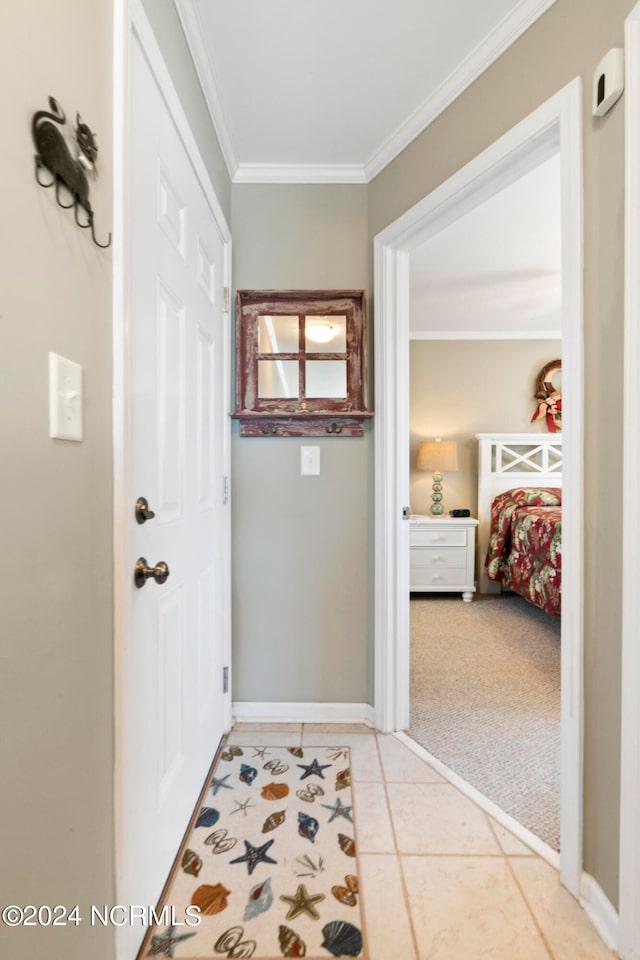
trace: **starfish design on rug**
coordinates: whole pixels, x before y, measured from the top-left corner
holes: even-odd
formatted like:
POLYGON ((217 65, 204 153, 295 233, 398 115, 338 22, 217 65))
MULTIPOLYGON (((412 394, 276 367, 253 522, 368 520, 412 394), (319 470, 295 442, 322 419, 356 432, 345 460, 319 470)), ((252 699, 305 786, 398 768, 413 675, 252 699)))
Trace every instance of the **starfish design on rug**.
POLYGON ((322 807, 333 812, 328 821, 330 824, 336 817, 341 816, 348 820, 349 822, 353 822, 351 814, 352 806, 343 805, 339 797, 337 797, 334 806, 321 804, 322 807))
POLYGON ((327 755, 330 759, 335 761, 339 759, 348 757, 348 748, 334 748, 327 751, 327 755))
POLYGON ((297 764, 297 766, 305 770, 305 774, 301 775, 300 780, 303 780, 312 775, 316 775, 324 779, 323 770, 333 765, 331 764, 323 765, 319 765, 316 757, 310 765, 297 764))
POLYGON ((296 863, 301 867, 303 872, 299 870, 295 870, 296 875, 300 877, 315 877, 320 873, 324 871, 324 861, 322 857, 317 858, 319 863, 315 864, 308 855, 305 855, 297 858, 296 863))
POLYGON ((196 935, 195 933, 190 933, 174 935, 175 926, 171 925, 161 934, 157 934, 152 937, 152 941, 148 951, 147 956, 151 957, 156 956, 162 956, 168 958, 173 958, 176 945, 180 942, 196 935))
POLYGON ((294 919, 302 913, 306 913, 313 919, 319 919, 320 915, 315 906, 315 904, 325 900, 325 894, 309 895, 309 894, 304 884, 300 884, 294 896, 280 895, 281 900, 290 904, 286 917, 287 920, 294 919))
POLYGON ((277 861, 267 856, 267 852, 276 839, 272 839, 265 844, 259 847, 255 847, 245 840, 244 842, 246 851, 244 855, 229 862, 232 864, 246 862, 250 876, 258 863, 262 862, 264 863, 277 864, 277 861))
POLYGON ((234 802, 237 806, 236 810, 230 812, 230 815, 234 814, 238 812, 243 811, 245 816, 247 815, 247 809, 256 806, 251 803, 249 799, 245 800, 247 801, 242 802, 234 800, 234 802))
POLYGON ((253 747, 254 752, 253 757, 254 758, 259 756, 264 759, 266 754, 269 752, 266 747, 253 747))
POLYGON ((228 773, 227 775, 219 779, 214 776, 210 784, 214 796, 217 795, 218 790, 222 788, 231 789, 235 788, 225 782, 231 776, 228 773))

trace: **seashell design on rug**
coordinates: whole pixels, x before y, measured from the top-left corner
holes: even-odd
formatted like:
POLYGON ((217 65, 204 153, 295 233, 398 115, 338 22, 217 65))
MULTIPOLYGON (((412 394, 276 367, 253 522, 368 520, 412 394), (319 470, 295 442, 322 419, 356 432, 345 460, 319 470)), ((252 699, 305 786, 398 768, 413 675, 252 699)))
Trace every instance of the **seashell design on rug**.
POLYGON ((231 891, 224 887, 220 882, 214 885, 203 885, 197 888, 191 899, 191 904, 198 907, 203 915, 210 916, 220 913, 227 907, 227 898, 231 891))
POLYGON ((322 928, 324 939, 321 945, 335 956, 357 957, 362 949, 362 935, 359 929, 349 923, 342 921, 333 921, 322 928))

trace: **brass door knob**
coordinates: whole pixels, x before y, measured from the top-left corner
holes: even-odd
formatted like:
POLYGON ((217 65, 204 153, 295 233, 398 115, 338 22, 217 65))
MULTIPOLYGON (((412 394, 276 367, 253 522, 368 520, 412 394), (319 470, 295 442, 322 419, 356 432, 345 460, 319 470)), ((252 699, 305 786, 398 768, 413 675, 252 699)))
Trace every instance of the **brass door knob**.
POLYGON ((136 501, 135 508, 135 516, 138 524, 143 524, 147 521, 155 517, 155 513, 149 508, 149 504, 145 497, 141 497, 136 501))
POLYGON ((134 580, 137 587, 139 588, 143 587, 148 579, 153 578, 157 584, 161 584, 165 583, 170 574, 169 566, 163 561, 158 562, 154 567, 149 567, 147 561, 144 557, 140 557, 137 561, 134 570, 134 580))

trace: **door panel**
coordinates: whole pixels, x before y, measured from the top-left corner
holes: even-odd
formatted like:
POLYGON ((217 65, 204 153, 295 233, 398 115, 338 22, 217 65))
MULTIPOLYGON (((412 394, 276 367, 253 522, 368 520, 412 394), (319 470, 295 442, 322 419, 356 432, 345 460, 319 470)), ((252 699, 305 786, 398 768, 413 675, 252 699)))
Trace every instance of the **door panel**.
POLYGON ((131 570, 138 556, 145 557, 150 567, 164 560, 170 568, 169 580, 160 585, 150 579, 138 590, 131 579, 129 632, 126 639, 124 666, 128 701, 125 782, 128 897, 131 903, 156 903, 225 726, 222 686, 225 618, 223 531, 224 420, 228 403, 223 395, 224 245, 209 204, 139 44, 134 39, 132 51, 132 99, 130 202, 130 314, 128 318, 130 397, 128 451, 131 570), (156 516, 140 526, 134 519, 133 504, 144 495, 156 516))
POLYGON ((212 508, 213 481, 212 472, 214 464, 214 426, 209 414, 215 395, 214 369, 215 365, 215 348, 207 334, 200 328, 198 332, 197 356, 197 450, 198 504, 201 510, 212 508))
POLYGON ((158 190, 158 222, 165 235, 173 245, 183 260, 185 256, 185 227, 186 211, 178 192, 173 187, 159 157, 157 168, 158 190))
POLYGON ((211 700, 220 693, 208 680, 214 672, 213 646, 210 642, 212 626, 215 622, 213 607, 214 585, 214 565, 210 564, 198 577, 198 619, 197 638, 198 686, 197 695, 199 721, 203 722, 212 709, 211 700))
MULTIPOLYGON (((158 366, 157 395, 158 413, 158 486, 160 497, 158 505, 164 521, 178 519, 182 513, 182 494, 185 463, 184 451, 185 431, 185 324, 185 307, 160 280, 158 284, 158 321, 157 344, 158 366)), ((153 414, 148 411, 149 420, 153 414)))
POLYGON ((182 667, 184 644, 184 613, 182 607, 182 590, 175 589, 160 599, 158 606, 158 638, 157 727, 159 736, 158 751, 159 768, 157 776, 158 794, 158 803, 162 804, 185 763, 183 748, 184 735, 183 730, 182 667))

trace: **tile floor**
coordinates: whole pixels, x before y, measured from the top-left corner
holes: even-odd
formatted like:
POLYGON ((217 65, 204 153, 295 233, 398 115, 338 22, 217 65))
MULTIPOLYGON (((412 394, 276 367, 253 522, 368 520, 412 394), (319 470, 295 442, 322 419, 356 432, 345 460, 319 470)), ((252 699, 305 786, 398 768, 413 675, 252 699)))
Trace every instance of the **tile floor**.
POLYGON ((349 745, 352 758, 352 779, 366 960, 572 960, 612 960, 616 955, 604 946, 584 912, 559 883, 557 872, 393 736, 381 734, 362 726, 341 725, 237 723, 227 740, 238 745, 275 746, 349 745))

